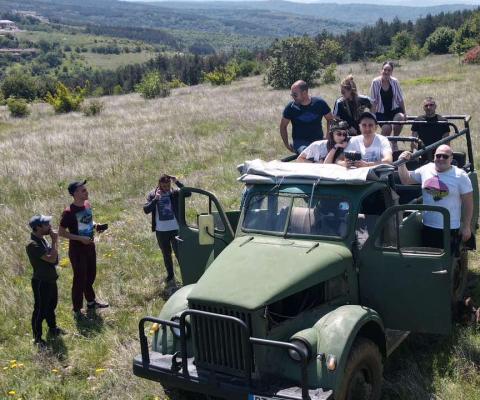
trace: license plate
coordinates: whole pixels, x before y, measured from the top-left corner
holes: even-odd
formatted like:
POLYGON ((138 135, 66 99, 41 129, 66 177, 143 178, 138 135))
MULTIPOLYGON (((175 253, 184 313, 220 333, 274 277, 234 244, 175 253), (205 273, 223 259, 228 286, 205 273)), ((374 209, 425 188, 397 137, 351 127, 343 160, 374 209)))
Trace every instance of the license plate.
POLYGON ((275 397, 264 396, 262 395, 249 394, 248 400, 282 400, 281 398, 275 397))

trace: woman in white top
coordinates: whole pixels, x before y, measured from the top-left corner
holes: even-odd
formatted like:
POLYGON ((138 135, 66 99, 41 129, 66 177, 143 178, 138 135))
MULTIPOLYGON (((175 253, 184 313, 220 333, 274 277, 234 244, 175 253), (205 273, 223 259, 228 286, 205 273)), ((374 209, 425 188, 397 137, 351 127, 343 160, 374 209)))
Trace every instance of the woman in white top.
POLYGON ((375 115, 370 112, 363 112, 359 119, 359 124, 361 135, 351 138, 345 152, 357 152, 361 154, 361 160, 355 161, 347 160, 341 164, 350 167, 369 167, 381 164, 392 164, 392 150, 389 142, 387 138, 376 133, 376 129, 378 124, 375 115))
MULTIPOLYGON (((378 121, 403 121, 406 117, 406 113, 403 93, 397 79, 392 76, 394 66, 391 61, 387 61, 382 66, 381 75, 373 79, 370 90, 370 97, 373 103, 372 111, 376 113, 376 117, 378 121)), ((382 130, 382 135, 389 136, 392 131, 392 124, 381 124, 382 130)), ((393 132, 395 136, 399 135, 403 127, 402 125, 394 125, 393 132)))
POLYGON ((314 142, 301 152, 296 161, 299 162, 306 162, 327 163, 325 164, 333 163, 344 159, 343 154, 343 150, 348 146, 348 124, 344 121, 333 121, 327 134, 327 139, 314 142))

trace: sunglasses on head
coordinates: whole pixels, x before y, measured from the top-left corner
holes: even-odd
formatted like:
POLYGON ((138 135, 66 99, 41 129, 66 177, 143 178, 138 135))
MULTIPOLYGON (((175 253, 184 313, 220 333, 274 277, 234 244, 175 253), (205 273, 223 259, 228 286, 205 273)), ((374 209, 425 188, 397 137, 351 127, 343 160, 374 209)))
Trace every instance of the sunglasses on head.
POLYGON ((438 159, 446 159, 450 158, 450 155, 441 153, 437 153, 439 154, 435 154, 435 158, 438 159))

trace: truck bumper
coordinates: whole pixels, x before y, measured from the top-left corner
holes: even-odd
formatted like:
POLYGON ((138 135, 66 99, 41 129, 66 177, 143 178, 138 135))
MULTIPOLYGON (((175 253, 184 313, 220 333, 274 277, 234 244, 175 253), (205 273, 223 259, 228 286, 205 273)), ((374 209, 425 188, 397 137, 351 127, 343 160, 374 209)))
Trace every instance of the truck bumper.
MULTIPOLYGON (((133 372, 136 376, 159 382, 168 387, 209 395, 221 397, 231 400, 251 400, 255 399, 254 395, 263 400, 278 399, 302 400, 302 391, 301 387, 283 387, 273 384, 266 384, 263 382, 254 382, 252 388, 249 388, 245 379, 196 368, 193 362, 193 358, 188 358, 188 375, 184 374, 180 371, 176 371, 172 366, 172 355, 163 355, 157 352, 150 352, 150 364, 144 364, 141 355, 136 356, 133 361, 133 372)), ((309 396, 311 400, 324 400, 333 399, 333 394, 332 390, 315 389, 309 391, 309 396)))

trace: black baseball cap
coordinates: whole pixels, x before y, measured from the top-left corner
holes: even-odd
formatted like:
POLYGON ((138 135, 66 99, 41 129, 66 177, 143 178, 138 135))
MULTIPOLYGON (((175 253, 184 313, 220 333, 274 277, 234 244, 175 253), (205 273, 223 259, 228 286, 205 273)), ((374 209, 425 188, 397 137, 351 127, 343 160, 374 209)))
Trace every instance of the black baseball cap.
POLYGON ((77 188, 86 184, 87 182, 87 180, 83 180, 85 181, 77 181, 73 182, 68 185, 68 190, 69 194, 73 196, 73 195, 77 188))
POLYGON ((375 124, 379 124, 378 123, 377 119, 374 113, 368 111, 364 111, 359 117, 357 122, 359 123, 365 118, 373 119, 375 122, 375 124))
POLYGON ((52 216, 38 215, 34 215, 29 221, 29 226, 33 229, 44 224, 48 223, 52 220, 52 216))

